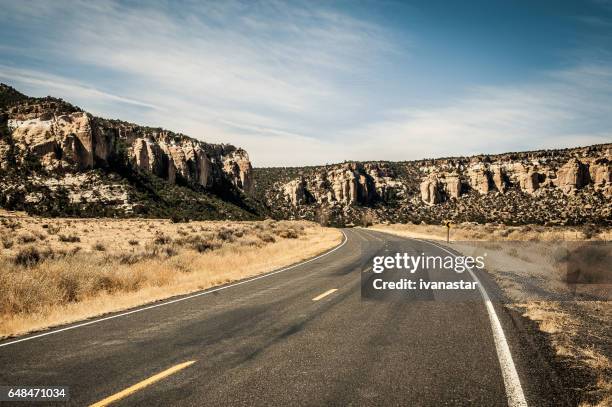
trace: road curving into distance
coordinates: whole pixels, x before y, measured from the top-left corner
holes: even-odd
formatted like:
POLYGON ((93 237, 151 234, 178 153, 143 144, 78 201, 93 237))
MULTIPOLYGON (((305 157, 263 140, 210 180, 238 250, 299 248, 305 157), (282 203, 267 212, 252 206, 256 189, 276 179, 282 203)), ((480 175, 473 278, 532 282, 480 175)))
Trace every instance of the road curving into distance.
MULTIPOLYGON (((448 255, 448 249, 428 241, 413 240, 369 230, 345 229, 346 240, 336 249, 301 264, 223 287, 39 334, 0 342, 0 386, 69 386, 71 396, 68 405, 190 406, 283 405, 391 405, 416 406, 461 405, 505 406, 568 406, 568 400, 543 354, 507 310, 480 294, 466 301, 441 300, 436 292, 419 292, 415 297, 396 301, 392 298, 362 299, 360 286, 373 256, 408 247, 416 253, 448 255)), ((496 288, 484 272, 473 272, 469 278, 478 279, 484 292, 496 288)), ((435 279, 427 270, 423 277, 435 279)))

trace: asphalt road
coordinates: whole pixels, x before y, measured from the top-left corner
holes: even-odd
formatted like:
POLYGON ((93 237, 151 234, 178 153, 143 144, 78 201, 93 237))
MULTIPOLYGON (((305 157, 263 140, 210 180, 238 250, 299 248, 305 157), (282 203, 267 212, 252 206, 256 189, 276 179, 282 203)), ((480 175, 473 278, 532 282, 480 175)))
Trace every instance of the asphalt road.
MULTIPOLYGON (((70 405, 89 405, 119 394, 114 405, 137 406, 247 406, 332 405, 425 406, 458 405, 507 406, 509 390, 504 382, 504 362, 500 360, 490 316, 481 295, 465 301, 439 297, 438 293, 423 291, 410 298, 386 298, 362 299, 360 284, 372 256, 392 252, 398 247, 411 247, 416 253, 443 254, 442 249, 426 242, 405 239, 373 231, 347 228, 345 244, 334 252, 288 270, 207 294, 16 343, 0 342, 0 385, 61 385, 70 387, 70 405), (155 376, 161 372, 167 376, 155 381, 155 376)), ((498 304, 493 304, 520 382, 521 392, 530 406, 561 406, 569 404, 544 354, 510 313, 498 304)), ((494 285, 483 272, 478 277, 487 290, 496 290, 494 285)), ((426 272, 423 277, 432 280, 440 278, 426 272)))

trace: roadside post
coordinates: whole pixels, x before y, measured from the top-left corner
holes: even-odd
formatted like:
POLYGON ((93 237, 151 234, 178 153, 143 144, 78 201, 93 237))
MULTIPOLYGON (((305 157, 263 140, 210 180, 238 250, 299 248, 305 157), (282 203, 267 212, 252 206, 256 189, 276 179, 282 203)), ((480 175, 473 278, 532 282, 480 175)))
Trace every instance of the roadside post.
POLYGON ((447 229, 446 240, 448 244, 450 239, 450 234, 451 222, 449 221, 445 221, 445 225, 447 229))

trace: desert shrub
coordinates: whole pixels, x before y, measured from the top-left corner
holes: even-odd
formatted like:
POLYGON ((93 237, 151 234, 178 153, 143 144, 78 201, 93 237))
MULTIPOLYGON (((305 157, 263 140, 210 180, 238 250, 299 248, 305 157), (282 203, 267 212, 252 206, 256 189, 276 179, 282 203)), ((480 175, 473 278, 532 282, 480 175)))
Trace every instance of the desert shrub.
POLYGON ((37 240, 36 237, 30 234, 26 234, 18 236, 17 241, 22 244, 31 243, 36 241, 37 240))
POLYGON ((96 276, 93 284, 92 285, 92 291, 97 292, 102 291, 106 291, 107 293, 111 293, 115 291, 121 287, 121 284, 115 279, 110 276, 104 275, 96 276))
POLYGON ((262 224, 265 229, 274 229, 277 225, 277 221, 276 221, 272 219, 267 219, 263 221, 262 224))
POLYGON ((98 251, 106 251, 106 247, 100 242, 96 242, 92 247, 93 250, 98 251))
POLYGON ((241 246, 245 246, 252 247, 260 246, 262 242, 261 240, 253 237, 243 237, 239 242, 241 246))
POLYGON ((499 236, 504 237, 508 237, 512 231, 512 230, 508 228, 505 228, 498 231, 499 236))
POLYGON ((58 287, 62 295, 62 300, 65 302, 75 302, 79 300, 79 291, 80 286, 78 278, 75 274, 63 273, 65 274, 61 275, 58 283, 58 287))
POLYGON ((135 239, 130 239, 129 241, 128 239, 128 244, 132 246, 134 246, 139 245, 139 241, 135 239))
POLYGON ((47 233, 50 235, 54 235, 58 233, 62 229, 58 226, 48 225, 47 229, 47 233))
POLYGON ((10 249, 13 245, 14 244, 13 240, 9 239, 7 236, 3 236, 2 239, 2 244, 5 249, 10 249))
POLYGON ((155 237, 153 241, 154 241, 155 244, 160 245, 164 245, 168 244, 173 240, 168 236, 166 235, 161 232, 157 232, 155 237))
POLYGON ((202 236, 194 235, 176 241, 177 245, 181 246, 185 245, 201 253, 204 252, 217 249, 221 247, 221 243, 210 238, 207 239, 202 236))
POLYGON ((32 246, 28 246, 18 251, 14 259, 14 263, 22 266, 29 267, 33 266, 37 264, 53 253, 49 252, 43 252, 32 246))
POLYGON ((277 235, 282 238, 294 239, 298 238, 298 233, 292 228, 286 228, 288 229, 284 229, 277 231, 277 235))
POLYGON ((259 233, 258 236, 260 240, 266 243, 274 243, 276 240, 274 236, 269 233, 259 233))
POLYGON ((9 229, 14 231, 15 230, 21 228, 21 226, 20 222, 12 220, 6 218, 2 218, 0 222, 2 223, 2 225, 9 229))
POLYGON ((177 232, 180 236, 187 236, 188 234, 188 232, 182 229, 178 229, 177 232))
POLYGON ((221 228, 217 233, 217 237, 221 240, 229 242, 232 242, 236 240, 235 236, 234 235, 234 231, 230 229, 225 228, 221 228))
POLYGON ((128 253, 117 256, 117 260, 118 260, 120 264, 124 264, 131 265, 135 264, 143 260, 144 259, 152 257, 152 256, 149 252, 143 253, 145 252, 136 254, 132 253, 128 253))
POLYGON ((72 243, 79 242, 81 241, 80 237, 79 237, 75 235, 69 235, 59 234, 58 237, 59 241, 63 242, 67 242, 72 243))
POLYGON ((326 227, 329 225, 331 216, 330 213, 322 208, 318 208, 315 213, 314 221, 315 220, 320 225, 324 227, 326 227))
POLYGON ((197 242, 193 243, 192 247, 196 250, 201 253, 208 251, 217 249, 221 247, 221 245, 219 242, 202 240, 197 242))
POLYGON ((188 222, 190 221, 189 217, 185 216, 181 216, 177 214, 173 214, 170 219, 172 223, 183 223, 188 222))

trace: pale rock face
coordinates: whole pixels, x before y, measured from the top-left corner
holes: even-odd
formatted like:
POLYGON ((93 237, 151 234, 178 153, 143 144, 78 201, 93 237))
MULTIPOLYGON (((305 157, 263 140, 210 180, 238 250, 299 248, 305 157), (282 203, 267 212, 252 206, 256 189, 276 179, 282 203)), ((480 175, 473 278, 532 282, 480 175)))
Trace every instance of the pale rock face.
POLYGON ((447 174, 442 180, 443 186, 444 184, 444 189, 446 193, 449 197, 457 199, 461 193, 461 183, 460 178, 458 174, 447 174))
POLYGON ((500 193, 504 193, 506 190, 505 171, 498 165, 492 167, 492 180, 495 187, 500 193))
POLYGON ((204 187, 208 187, 212 185, 213 179, 212 180, 213 170, 211 161, 203 149, 195 142, 187 141, 180 143, 175 143, 166 139, 162 138, 156 142, 152 137, 136 138, 132 146, 132 160, 139 169, 146 171, 175 183, 177 174, 189 181, 195 182, 204 187))
POLYGON ((488 171, 483 168, 475 168, 468 171, 468 175, 470 182, 471 187, 477 191, 481 194, 487 194, 490 189, 490 175, 488 171))
POLYGON ((161 143, 161 147, 165 150, 174 166, 176 169, 176 174, 182 176, 185 180, 193 181, 188 167, 187 160, 185 153, 181 145, 169 144, 161 143))
POLYGON ((422 181, 420 185, 421 198, 426 204, 433 205, 442 202, 442 197, 440 193, 439 186, 439 181, 436 175, 431 175, 422 181))
POLYGON ((103 129, 98 126, 94 126, 93 130, 94 144, 94 164, 98 162, 106 165, 115 148, 116 133, 109 129, 103 129))
POLYGON ((557 171, 557 178, 553 183, 566 194, 572 193, 589 183, 589 172, 587 166, 575 158, 572 158, 557 171))
POLYGON ((252 167, 247 152, 241 149, 238 149, 223 157, 223 170, 230 178, 236 187, 241 189, 248 195, 252 194, 254 186, 253 181, 252 167))
POLYGON ((609 197, 612 196, 612 165, 609 161, 605 160, 601 160, 600 162, 595 162, 591 164, 589 168, 590 172, 590 178, 593 183, 595 190, 601 191, 604 195, 609 197))
POLYGON ((353 204, 357 202, 357 182, 355 174, 351 171, 342 169, 332 172, 329 178, 332 184, 332 189, 334 193, 334 199, 339 202, 350 204, 353 204))
POLYGON ((132 149, 133 153, 133 157, 136 165, 139 169, 146 171, 153 172, 153 161, 155 158, 152 153, 149 144, 145 139, 140 138, 135 140, 132 149))
POLYGON ((534 194, 539 187, 539 174, 532 169, 529 169, 519 174, 519 184, 521 189, 526 192, 530 194, 534 194))
POLYGON ((212 164, 210 160, 204 151, 200 149, 195 150, 195 157, 196 165, 198 173, 198 177, 197 182, 204 187, 209 187, 212 183, 212 164))
POLYGON ((88 169, 94 167, 94 150, 95 146, 93 133, 91 125, 91 117, 85 112, 76 112, 71 114, 24 120, 9 120, 9 128, 13 130, 12 135, 16 142, 30 146, 32 152, 41 157, 41 161, 45 166, 53 167, 59 158, 75 163, 79 169, 88 169))
POLYGON ((405 185, 400 181, 392 178, 392 175, 384 165, 346 163, 332 168, 328 168, 306 179, 302 178, 292 180, 279 186, 286 199, 292 203, 304 201, 306 196, 311 197, 315 203, 330 205, 344 205, 349 206, 357 204, 367 204, 378 198, 385 200, 391 196, 402 196, 405 192, 405 185))
POLYGON ((78 112, 67 115, 60 116, 55 120, 54 127, 54 131, 63 138, 67 138, 73 135, 74 137, 71 141, 71 148, 73 155, 72 160, 77 163, 81 169, 93 168, 94 162, 94 139, 91 124, 90 117, 87 113, 81 112, 78 112))
POLYGON ((290 201, 293 206, 295 206, 306 203, 305 181, 301 178, 289 182, 283 186, 283 193, 286 198, 290 201))
MULTIPOLYGON (((365 167, 366 172, 373 181, 375 191, 381 199, 386 200, 393 194, 400 196, 404 196, 406 191, 405 185, 400 181, 394 178, 394 176, 388 168, 383 165, 371 164, 366 164, 365 167)), ((370 198, 373 191, 367 190, 367 202, 370 198)))
POLYGON ((27 120, 9 120, 8 125, 16 144, 29 145, 32 152, 40 157, 42 165, 51 168, 56 160, 57 152, 60 147, 57 142, 57 138, 53 132, 53 124, 52 120, 43 120, 36 118, 27 120))
POLYGON ((169 159, 164 160, 164 157, 167 157, 162 147, 151 138, 147 137, 148 138, 139 138, 135 140, 132 149, 132 158, 137 168, 168 180, 169 182, 174 183, 176 178, 176 168, 173 161, 169 159))
MULTIPOLYGON (((153 174, 174 184, 180 178, 207 188, 218 182, 224 184, 228 181, 248 193, 252 193, 254 185, 251 163, 246 152, 229 145, 209 144, 180 134, 119 121, 97 118, 60 100, 51 98, 30 99, 14 105, 6 110, 7 125, 18 150, 16 160, 23 158, 27 150, 37 156, 47 170, 71 170, 82 171, 94 168, 107 168, 115 163, 115 159, 123 159, 123 146, 127 146, 127 158, 130 164, 142 171, 153 174)), ((8 145, 0 140, 0 157, 7 157, 8 145)))

